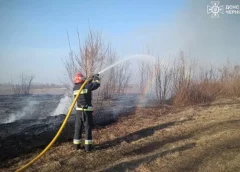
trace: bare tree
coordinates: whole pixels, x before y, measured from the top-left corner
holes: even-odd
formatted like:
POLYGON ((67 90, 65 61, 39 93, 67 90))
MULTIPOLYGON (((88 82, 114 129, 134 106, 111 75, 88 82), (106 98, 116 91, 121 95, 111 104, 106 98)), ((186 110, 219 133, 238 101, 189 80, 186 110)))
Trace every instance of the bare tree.
POLYGON ((65 68, 65 78, 63 82, 62 80, 62 83, 67 90, 68 92, 69 97, 73 96, 72 95, 73 82, 74 76, 78 71, 78 69, 77 62, 76 64, 74 57, 73 59, 73 54, 71 51, 69 54, 69 58, 64 59, 63 61, 65 68))
MULTIPOLYGON (((102 97, 105 99, 110 98, 115 94, 117 87, 117 69, 115 68, 111 68, 103 74, 101 88, 102 97)), ((107 61, 107 65, 110 65, 116 62, 117 58, 116 53, 111 49, 109 49, 108 54, 107 61)))
MULTIPOLYGON (((109 46, 105 46, 101 35, 99 32, 93 32, 90 30, 89 29, 89 33, 82 46, 80 45, 79 45, 80 57, 79 56, 75 56, 75 59, 77 63, 84 75, 88 77, 100 71, 106 65, 105 61, 106 62, 107 55, 109 48, 109 46)), ((78 36, 79 40, 81 39, 78 36)), ((79 43, 80 44, 80 40, 79 43)))
POLYGON ((104 67, 104 64, 108 47, 105 47, 102 40, 101 34, 97 32, 93 33, 90 29, 89 33, 83 44, 80 43, 80 41, 79 32, 77 31, 79 43, 79 55, 78 55, 72 50, 69 38, 68 36, 69 47, 69 51, 70 50, 68 58, 64 59, 63 61, 65 68, 66 74, 65 72, 66 79, 62 82, 69 92, 69 96, 73 95, 72 94, 73 80, 76 73, 79 72, 83 73, 87 78, 100 70, 104 67))
POLYGON ((140 76, 140 81, 139 85, 140 89, 140 93, 143 95, 146 92, 148 81, 153 78, 154 73, 153 72, 152 67, 151 69, 151 64, 149 62, 145 62, 143 61, 138 64, 138 68, 140 76))
POLYGON ((124 63, 117 67, 117 76, 116 74, 117 79, 116 77, 117 83, 117 94, 124 94, 128 85, 131 74, 130 70, 129 69, 130 64, 128 63, 124 63))
POLYGON ((19 79, 20 77, 19 83, 15 84, 13 84, 12 89, 15 95, 16 94, 21 94, 26 95, 30 94, 30 90, 32 85, 32 82, 34 78, 34 75, 33 74, 29 75, 27 75, 23 73, 21 73, 19 79))
POLYGON ((26 94, 29 94, 30 93, 31 85, 32 87, 32 82, 34 78, 34 75, 29 75, 27 81, 27 87, 26 94))
MULTIPOLYGON (((101 34, 98 32, 93 32, 90 28, 88 35, 82 44, 80 41, 79 32, 77 31, 79 46, 79 55, 78 55, 72 51, 70 41, 68 36, 69 46, 69 51, 70 49, 69 57, 63 60, 66 72, 66 78, 63 83, 69 92, 69 96, 71 96, 74 75, 78 72, 82 73, 87 77, 91 76, 96 73, 100 72, 103 68, 117 61, 117 57, 115 52, 111 49, 109 45, 105 45, 102 38, 101 34)), ((129 64, 124 64, 115 68, 111 68, 110 70, 103 74, 101 74, 102 81, 101 84, 101 89, 94 93, 98 95, 97 98, 102 97, 108 98, 109 97, 116 93, 124 93, 125 88, 128 83, 130 77, 129 68, 129 64)))
POLYGON ((157 99, 159 102, 159 103, 163 104, 165 100, 169 97, 171 96, 169 95, 171 90, 170 84, 172 79, 172 71, 168 68, 170 67, 163 64, 160 62, 160 58, 157 58, 154 66, 155 78, 155 91, 157 99))

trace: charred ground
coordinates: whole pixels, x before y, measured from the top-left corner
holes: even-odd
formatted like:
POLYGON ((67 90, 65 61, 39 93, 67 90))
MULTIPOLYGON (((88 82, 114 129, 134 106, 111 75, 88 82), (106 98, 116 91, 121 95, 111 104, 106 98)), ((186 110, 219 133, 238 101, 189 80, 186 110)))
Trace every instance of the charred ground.
MULTIPOLYGON (((93 131, 93 136, 95 140, 95 150, 89 154, 82 151, 73 151, 71 142, 67 142, 55 145, 49 152, 26 171, 145 171, 240 171, 240 99, 223 99, 210 104, 174 109, 170 107, 148 108, 137 108, 135 112, 121 118, 116 122, 108 126, 97 128, 93 131)), ((11 159, 1 165, 3 171, 11 171, 24 164, 38 154, 42 150, 38 149, 35 152, 23 155, 14 159, 11 159)))

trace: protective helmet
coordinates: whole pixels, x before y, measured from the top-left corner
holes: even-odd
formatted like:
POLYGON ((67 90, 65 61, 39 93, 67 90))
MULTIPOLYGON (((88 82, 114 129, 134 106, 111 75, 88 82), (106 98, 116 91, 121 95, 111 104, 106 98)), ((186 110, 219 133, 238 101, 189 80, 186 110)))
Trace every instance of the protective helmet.
POLYGON ((74 84, 76 84, 84 82, 85 78, 83 77, 82 73, 77 73, 75 76, 74 80, 74 84))

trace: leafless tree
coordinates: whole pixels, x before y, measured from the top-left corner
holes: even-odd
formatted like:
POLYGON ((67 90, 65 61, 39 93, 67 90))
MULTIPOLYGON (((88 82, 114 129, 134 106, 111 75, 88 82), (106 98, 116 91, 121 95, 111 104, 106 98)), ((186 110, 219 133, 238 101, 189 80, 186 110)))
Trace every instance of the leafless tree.
POLYGON ((140 80, 139 85, 140 89, 140 93, 143 94, 145 93, 147 85, 149 80, 152 79, 154 74, 150 63, 145 61, 141 61, 138 65, 138 68, 140 76, 140 80))
POLYGON ((160 58, 157 58, 154 66, 155 80, 155 89, 156 97, 159 102, 159 103, 163 104, 166 99, 170 97, 171 85, 172 76, 172 72, 169 68, 169 66, 165 66, 167 65, 161 63, 160 58))
POLYGON ((130 63, 126 63, 125 61, 125 63, 118 66, 117 69, 117 76, 116 74, 117 80, 116 78, 117 82, 117 94, 124 94, 128 85, 131 74, 130 70, 129 69, 130 63))
POLYGON ((73 59, 73 54, 71 51, 69 54, 69 58, 64 59, 63 61, 65 68, 65 78, 63 82, 62 80, 62 83, 67 90, 68 92, 68 94, 71 98, 72 94, 73 83, 74 75, 78 72, 78 68, 77 63, 76 64, 74 57, 73 59))
MULTIPOLYGON (((115 68, 111 68, 103 74, 101 87, 102 97, 105 99, 110 98, 115 94, 117 87, 117 69, 115 68)), ((107 64, 110 65, 114 63, 117 59, 116 53, 110 49, 109 48, 108 55, 108 60, 107 64)))
POLYGON ((88 77, 100 71, 106 65, 105 61, 106 62, 107 55, 109 48, 109 46, 105 46, 101 35, 99 32, 94 32, 90 29, 87 37, 85 40, 83 45, 81 47, 80 43, 79 32, 78 34, 79 44, 80 58, 79 56, 75 56, 75 59, 77 63, 84 75, 88 77))
POLYGON ((13 83, 12 89, 15 95, 16 94, 20 94, 27 95, 31 92, 30 91, 32 84, 32 82, 34 78, 34 75, 27 75, 23 73, 21 73, 19 79, 21 80, 17 81, 20 83, 14 84, 13 83))
POLYGON ((63 61, 65 68, 66 73, 65 77, 66 77, 63 83, 69 92, 69 95, 72 95, 73 79, 76 73, 79 72, 83 73, 87 78, 100 70, 101 70, 104 65, 105 60, 107 51, 108 51, 108 47, 104 45, 101 35, 99 32, 93 32, 89 29, 89 33, 82 45, 80 42, 79 32, 77 31, 78 38, 79 42, 79 53, 78 55, 72 50, 68 34, 69 50, 70 50, 68 58, 64 59, 63 60, 63 61))
MULTIPOLYGON (((77 30, 77 34, 79 43, 79 54, 74 53, 71 47, 70 41, 68 36, 69 46, 69 51, 70 49, 69 57, 63 60, 64 66, 65 66, 66 76, 65 80, 63 83, 69 92, 69 96, 73 95, 72 94, 73 80, 74 76, 77 72, 81 72, 87 77, 91 76, 96 73, 100 72, 103 68, 117 61, 117 57, 115 52, 111 49, 110 45, 105 44, 101 35, 99 32, 93 32, 90 28, 88 35, 85 40, 81 44, 80 39, 79 33, 77 30)), ((124 88, 128 83, 130 75, 129 71, 129 65, 124 64, 117 67, 109 69, 108 71, 101 75, 102 80, 101 87, 98 91, 93 94, 98 94, 97 98, 102 97, 108 98, 109 97, 116 93, 124 93, 124 88)))

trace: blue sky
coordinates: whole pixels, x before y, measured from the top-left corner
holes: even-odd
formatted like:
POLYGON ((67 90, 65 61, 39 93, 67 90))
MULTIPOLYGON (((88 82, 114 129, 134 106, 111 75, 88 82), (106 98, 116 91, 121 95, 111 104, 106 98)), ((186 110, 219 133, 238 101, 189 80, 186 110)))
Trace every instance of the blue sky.
MULTIPOLYGON (((76 29, 77 27, 80 33, 80 39, 84 39, 88 32, 89 25, 94 31, 101 31, 104 39, 107 43, 110 42, 120 57, 135 54, 143 53, 147 46, 153 53, 165 56, 176 53, 185 47, 188 52, 198 52, 195 47, 199 47, 199 45, 189 48, 192 43, 188 39, 196 39, 195 43, 202 40, 195 37, 198 33, 198 27, 201 22, 201 15, 206 18, 206 5, 209 1, 196 6, 184 0, 166 1, 159 0, 151 1, 134 0, 130 1, 112 1, 108 0, 96 1, 92 0, 86 1, 75 0, 69 1, 57 0, 59 1, 47 0, 0 0, 0 82, 5 82, 10 81, 10 77, 15 78, 22 72, 35 74, 36 77, 35 82, 60 83, 60 80, 64 74, 64 67, 61 59, 68 56, 68 44, 66 32, 68 31, 73 49, 77 51, 78 43, 76 29), (191 18, 192 11, 196 11, 195 7, 200 10, 200 16, 195 19, 191 18), (188 25, 196 22, 191 31, 188 25)), ((210 26, 205 25, 205 29, 211 28, 214 30, 224 22, 224 17, 217 22, 211 20, 210 26)), ((202 29, 198 35, 204 35, 206 30, 202 29)), ((222 35, 215 34, 214 40, 222 35)), ((223 33, 231 31, 226 29, 223 33)), ((233 36, 229 38, 231 43, 233 36)))
POLYGON ((121 39, 127 34, 135 31, 144 26, 159 23, 163 23, 174 19, 177 10, 182 7, 184 2, 178 1, 169 1, 167 4, 166 1, 95 1, 91 0, 87 1, 64 1, 60 0, 56 1, 43 0, 39 1, 35 0, 11 0, 7 1, 3 0, 0 4, 0 19, 1 23, 0 30, 1 35, 0 44, 1 73, 0 77, 1 81, 6 81, 10 76, 14 78, 18 73, 22 71, 26 73, 33 72, 36 76, 36 81, 43 82, 58 82, 63 72, 63 65, 61 59, 68 55, 68 45, 66 31, 68 31, 73 49, 77 47, 77 39, 76 28, 79 28, 80 36, 83 40, 87 34, 89 26, 94 30, 101 31, 107 42, 111 42, 117 51, 122 55, 128 53, 139 53, 135 52, 139 43, 133 48, 131 52, 124 45, 128 40, 121 39))

